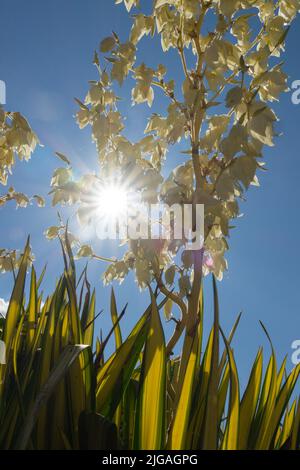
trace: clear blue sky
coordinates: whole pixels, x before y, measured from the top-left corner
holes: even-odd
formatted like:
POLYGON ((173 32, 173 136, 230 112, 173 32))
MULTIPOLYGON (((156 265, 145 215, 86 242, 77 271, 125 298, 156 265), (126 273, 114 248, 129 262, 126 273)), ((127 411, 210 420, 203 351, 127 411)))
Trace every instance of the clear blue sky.
MULTIPOLYGON (((52 172, 61 163, 53 156, 56 150, 69 155, 78 171, 95 167, 95 150, 90 141, 89 131, 79 131, 73 117, 76 107, 72 97, 84 98, 87 88, 87 81, 96 77, 92 61, 93 52, 101 39, 115 30, 124 38, 131 27, 124 6, 115 6, 113 0, 54 0, 50 2, 15 0, 1 2, 0 19, 0 79, 5 80, 7 87, 7 109, 20 111, 27 117, 44 146, 35 153, 30 163, 17 165, 9 184, 29 194, 39 193, 46 197, 52 172)), ((250 190, 242 210, 245 215, 238 223, 230 238, 229 269, 219 286, 221 310, 221 320, 225 330, 229 329, 239 311, 244 312, 234 345, 239 367, 243 377, 255 355, 258 345, 267 345, 258 320, 262 320, 268 328, 280 358, 289 354, 288 366, 291 367, 291 342, 300 338, 300 285, 299 216, 300 194, 299 184, 300 170, 299 140, 300 132, 300 106, 291 104, 291 94, 287 93, 275 107, 280 119, 279 128, 283 135, 276 141, 276 148, 266 151, 267 171, 260 176, 261 187, 250 190)), ((62 263, 58 245, 44 240, 42 234, 47 227, 56 223, 56 212, 47 198, 47 207, 43 209, 30 208, 14 210, 13 205, 1 209, 0 245, 18 249, 24 245, 27 234, 30 233, 38 271, 48 261, 48 274, 44 291, 52 288, 62 263)), ((148 298, 139 294, 131 276, 120 288, 116 286, 120 307, 128 300, 129 310, 122 324, 125 332, 139 315, 148 298)), ((289 76, 289 83, 300 78, 298 46, 300 42, 299 17, 288 37, 285 69, 289 76)), ((101 266, 95 263, 90 269, 90 278, 97 287, 98 305, 107 312, 110 289, 100 284, 101 266)), ((130 138, 141 132, 146 109, 142 107, 130 112, 127 120, 130 138)), ((140 57, 149 63, 158 59, 155 48, 142 42, 140 48, 140 57)), ((11 287, 11 275, 0 277, 0 298, 8 299, 11 287)), ((179 63, 172 53, 168 63, 170 70, 176 72, 179 63)), ((211 318, 210 286, 206 291, 207 319, 211 318)), ((130 108, 127 88, 125 88, 123 109, 130 108)), ((107 329, 108 323, 103 319, 96 324, 107 329)), ((97 248, 101 252, 100 243, 97 248)))

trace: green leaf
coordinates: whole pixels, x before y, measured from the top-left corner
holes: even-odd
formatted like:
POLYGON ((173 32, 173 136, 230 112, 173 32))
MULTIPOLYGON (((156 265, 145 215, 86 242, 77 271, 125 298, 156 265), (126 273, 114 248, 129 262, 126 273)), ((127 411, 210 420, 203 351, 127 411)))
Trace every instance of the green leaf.
POLYGON ((230 374, 230 390, 229 397, 228 414, 224 436, 222 444, 222 450, 236 450, 238 446, 239 415, 239 385, 238 374, 233 354, 231 349, 228 343, 226 338, 221 329, 220 329, 225 345, 228 357, 229 366, 230 374))
POLYGON ((56 365, 52 371, 35 399, 34 403, 28 411, 26 419, 20 433, 17 449, 22 450, 26 449, 32 432, 38 418, 41 407, 45 404, 53 392, 59 382, 66 374, 76 359, 88 346, 84 345, 69 345, 64 350, 56 365))
POLYGON ((218 387, 219 383, 218 379, 219 357, 219 305, 216 282, 214 275, 213 277, 214 309, 214 325, 213 334, 212 351, 209 375, 209 380, 207 392, 204 429, 203 448, 210 450, 217 450, 218 428, 218 387))
POLYGON ((163 448, 164 444, 164 431, 165 411, 166 389, 166 354, 165 339, 159 313, 154 295, 151 290, 151 304, 152 302, 150 321, 143 359, 140 383, 140 388, 138 402, 138 411, 137 432, 138 448, 144 450, 158 450, 163 448))

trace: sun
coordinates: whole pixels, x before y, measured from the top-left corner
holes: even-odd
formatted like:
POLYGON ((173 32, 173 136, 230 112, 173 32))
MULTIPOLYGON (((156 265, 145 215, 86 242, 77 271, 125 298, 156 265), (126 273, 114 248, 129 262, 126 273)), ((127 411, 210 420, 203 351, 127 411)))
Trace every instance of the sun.
POLYGON ((116 184, 110 184, 104 186, 99 192, 97 196, 98 200, 98 215, 103 218, 116 219, 120 217, 125 216, 128 208, 128 191, 123 187, 116 184))

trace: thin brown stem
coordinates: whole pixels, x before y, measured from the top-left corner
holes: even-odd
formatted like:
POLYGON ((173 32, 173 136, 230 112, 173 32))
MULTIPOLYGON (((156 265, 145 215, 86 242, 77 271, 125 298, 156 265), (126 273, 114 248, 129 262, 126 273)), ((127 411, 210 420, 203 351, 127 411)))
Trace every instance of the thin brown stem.
POLYGON ((171 355, 174 348, 178 342, 184 330, 186 324, 187 316, 187 306, 183 299, 177 294, 167 289, 161 280, 157 278, 156 280, 159 288, 162 293, 176 304, 177 304, 181 311, 181 318, 177 321, 172 335, 166 346, 166 353, 167 357, 171 355))

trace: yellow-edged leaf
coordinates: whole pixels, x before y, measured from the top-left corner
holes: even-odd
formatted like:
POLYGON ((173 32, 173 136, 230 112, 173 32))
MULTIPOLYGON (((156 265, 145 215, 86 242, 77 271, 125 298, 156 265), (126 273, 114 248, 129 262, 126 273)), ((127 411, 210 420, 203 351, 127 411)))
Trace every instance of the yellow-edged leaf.
POLYGON ((143 358, 139 397, 137 430, 138 448, 144 450, 158 450, 164 447, 164 431, 166 388, 166 355, 165 338, 155 298, 151 291, 151 297, 152 307, 149 328, 143 358))

